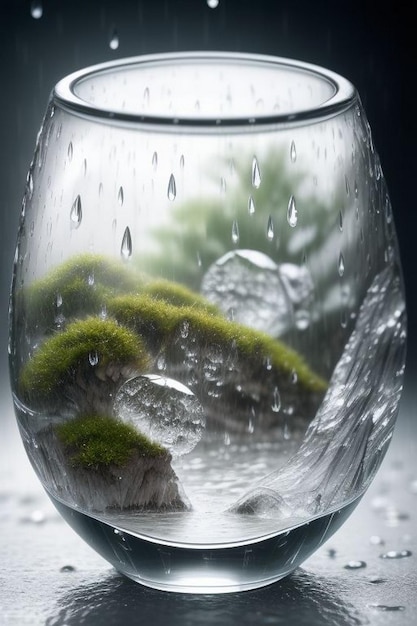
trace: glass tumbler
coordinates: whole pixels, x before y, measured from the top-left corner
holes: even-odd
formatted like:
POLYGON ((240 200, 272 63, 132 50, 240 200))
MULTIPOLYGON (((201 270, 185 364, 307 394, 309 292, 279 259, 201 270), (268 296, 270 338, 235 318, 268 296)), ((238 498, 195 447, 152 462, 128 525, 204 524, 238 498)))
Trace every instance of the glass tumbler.
POLYGON ((211 593, 251 589, 275 582, 295 569, 343 523, 370 484, 392 436, 403 379, 406 332, 402 278, 389 196, 366 117, 354 86, 333 72, 298 61, 247 54, 197 52, 137 57, 91 67, 64 78, 52 92, 27 178, 14 265, 10 312, 10 374, 17 420, 26 452, 49 497, 67 522, 121 573, 142 584, 164 590, 211 593))

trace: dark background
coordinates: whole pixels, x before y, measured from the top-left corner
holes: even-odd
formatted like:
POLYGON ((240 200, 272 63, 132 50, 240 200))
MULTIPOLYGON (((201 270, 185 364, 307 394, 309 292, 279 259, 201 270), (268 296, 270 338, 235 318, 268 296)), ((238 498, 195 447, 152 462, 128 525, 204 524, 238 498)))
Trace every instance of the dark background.
POLYGON ((79 68, 111 59, 152 52, 200 49, 236 50, 286 56, 322 65, 345 76, 356 85, 364 103, 391 194, 406 280, 409 310, 410 344, 414 344, 417 298, 414 292, 415 240, 415 191, 416 164, 414 145, 416 137, 413 107, 413 56, 416 46, 409 26, 415 23, 410 10, 398 2, 301 0, 220 0, 217 8, 209 9, 206 0, 44 0, 41 19, 32 19, 29 0, 0 0, 1 62, 0 105, 0 239, 1 243, 0 340, 0 379, 7 382, 7 299, 17 226, 26 173, 50 90, 61 77, 79 68), (109 39, 114 27, 119 32, 120 44, 117 50, 110 50, 109 39))

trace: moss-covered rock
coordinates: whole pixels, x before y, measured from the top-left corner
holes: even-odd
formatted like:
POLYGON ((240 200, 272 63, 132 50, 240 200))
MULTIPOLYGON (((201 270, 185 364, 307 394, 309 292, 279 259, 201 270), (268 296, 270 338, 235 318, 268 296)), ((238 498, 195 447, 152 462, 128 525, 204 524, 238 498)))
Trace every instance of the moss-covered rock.
POLYGON ((142 341, 136 334, 111 319, 104 320, 98 317, 89 317, 70 323, 64 331, 48 337, 22 369, 20 380, 20 390, 23 396, 31 405, 47 407, 51 410, 61 407, 68 401, 72 402, 80 413, 96 412, 100 414, 110 414, 109 404, 113 394, 120 383, 135 372, 140 373, 149 369, 150 359, 142 341))

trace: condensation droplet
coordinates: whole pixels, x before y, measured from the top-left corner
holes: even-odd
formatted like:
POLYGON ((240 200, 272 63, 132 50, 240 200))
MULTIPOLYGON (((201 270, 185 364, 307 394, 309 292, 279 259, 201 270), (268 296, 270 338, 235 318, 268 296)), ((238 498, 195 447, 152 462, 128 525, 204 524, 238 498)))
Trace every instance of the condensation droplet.
POLYGON ((77 228, 80 226, 82 219, 82 208, 80 195, 78 195, 72 205, 70 215, 71 227, 73 228, 77 228))
POLYGON ((296 147, 294 141, 291 142, 290 151, 290 158, 291 162, 295 162, 297 157, 296 151, 296 147))
POLYGON ((171 174, 169 180, 167 192, 168 199, 171 201, 174 201, 176 197, 176 182, 173 174, 171 174))
POLYGON ((43 13, 43 9, 42 2, 39 0, 33 0, 31 3, 30 7, 30 11, 31 15, 34 19, 39 19, 42 17, 43 13))
POLYGON ((345 270, 345 263, 344 258, 342 252, 340 252, 338 262, 338 272, 340 277, 343 277, 345 270))
POLYGON ((249 215, 253 215, 255 212, 255 206, 254 201, 252 196, 250 196, 248 200, 248 211, 249 215))
POLYGON ((122 239, 121 250, 121 255, 124 260, 125 260, 129 259, 132 254, 132 240, 130 230, 128 226, 125 229, 124 234, 122 239))
POLYGON ((119 45, 119 37, 118 32, 116 28, 114 28, 111 34, 109 42, 109 47, 113 50, 114 50, 118 49, 119 45))
POLYGON ((273 395, 273 402, 271 406, 273 412, 279 412, 281 408, 281 400, 279 392, 278 387, 275 387, 273 395))
POLYGON ((350 560, 344 567, 344 569, 352 570, 361 569, 365 568, 367 565, 365 561, 355 560, 350 560))
POLYGON ((272 216, 270 215, 268 219, 267 227, 266 231, 266 235, 268 240, 271 241, 274 239, 274 226, 272 216))
POLYGON ((256 156, 253 157, 252 166, 252 186, 257 189, 260 186, 261 182, 261 175, 259 165, 256 156))
POLYGON ((68 155, 68 159, 71 163, 73 156, 73 145, 71 141, 70 142, 68 146, 67 155, 68 155))
POLYGON ((234 220, 232 224, 232 241, 235 245, 236 244, 239 242, 239 229, 238 224, 236 220, 234 220))
POLYGON ((124 193, 123 188, 121 185, 118 191, 118 201, 120 206, 122 206, 124 201, 124 193))
POLYGON ((297 211, 295 199, 293 195, 292 194, 289 200, 287 211, 287 220, 289 225, 293 228, 297 225, 298 217, 298 213, 297 211))

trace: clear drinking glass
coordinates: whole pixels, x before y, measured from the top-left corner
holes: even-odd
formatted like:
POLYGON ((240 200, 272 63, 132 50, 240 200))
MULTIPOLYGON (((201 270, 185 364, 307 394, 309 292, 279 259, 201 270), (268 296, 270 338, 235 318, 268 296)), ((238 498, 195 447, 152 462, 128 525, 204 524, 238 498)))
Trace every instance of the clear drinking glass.
POLYGON ((26 451, 47 493, 66 521, 119 571, 138 582, 161 589, 188 592, 223 592, 249 589, 275 582, 296 568, 338 528, 355 507, 379 467, 391 437, 403 380, 405 341, 405 309, 397 242, 386 185, 358 93, 347 80, 325 69, 290 60, 254 55, 204 52, 146 56, 104 64, 77 72, 59 82, 51 95, 28 175, 15 259, 11 302, 10 367, 16 415, 26 451))

